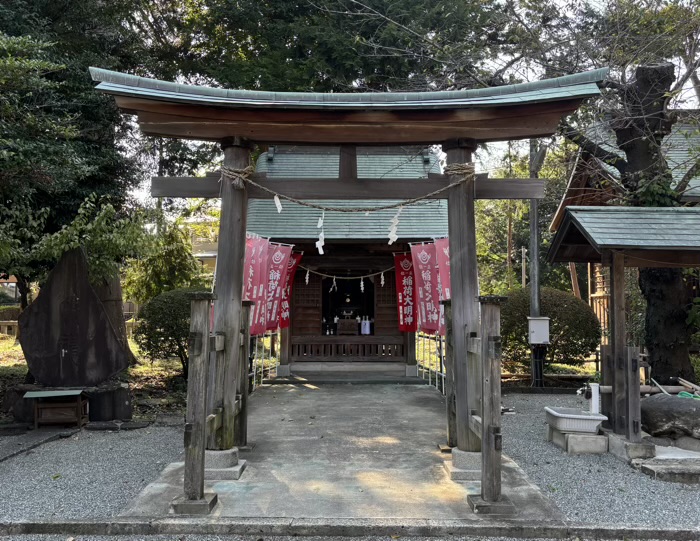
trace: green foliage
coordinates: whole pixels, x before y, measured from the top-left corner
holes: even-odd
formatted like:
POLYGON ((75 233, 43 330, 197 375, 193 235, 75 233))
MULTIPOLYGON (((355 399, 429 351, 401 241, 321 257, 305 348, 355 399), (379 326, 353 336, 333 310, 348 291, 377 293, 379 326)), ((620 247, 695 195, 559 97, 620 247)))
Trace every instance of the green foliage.
POLYGON ((21 311, 19 306, 0 306, 0 321, 17 321, 19 317, 21 311))
POLYGON ((145 303, 164 292, 180 288, 198 287, 204 289, 206 279, 202 274, 201 266, 193 255, 189 232, 185 226, 179 222, 168 224, 161 220, 158 232, 148 237, 144 248, 144 255, 138 259, 131 260, 126 267, 124 275, 123 288, 126 298, 139 304, 145 303))
MULTIPOLYGON (((475 205, 477 233, 477 251, 481 294, 503 294, 521 284, 521 247, 526 247, 530 253, 530 202, 510 200, 477 200, 475 205), (510 218, 512 226, 512 251, 508 255, 508 224, 510 218), (510 258, 510 275, 508 270, 510 258)), ((571 148, 565 145, 562 149, 549 149, 539 175, 545 179, 545 196, 538 204, 538 224, 540 235, 540 281, 542 285, 564 290, 571 290, 571 282, 567 266, 559 264, 553 265, 548 262, 546 257, 553 235, 548 229, 564 192, 568 175, 567 166, 570 160, 571 148)), ((495 172, 493 176, 514 177, 529 177, 529 160, 525 148, 517 143, 512 143, 503 159, 502 167, 495 172)), ((529 262, 526 261, 528 278, 530 273, 529 262)), ((585 290, 585 280, 581 280, 581 289, 585 290)), ((586 276, 586 271, 578 273, 581 278, 586 276)))
POLYGON ((188 362, 188 343, 191 307, 191 295, 198 289, 176 289, 159 294, 150 300, 142 307, 139 320, 134 333, 134 339, 140 350, 152 360, 176 357, 181 361, 183 373, 187 378, 188 362))
POLYGON ((42 259, 58 260, 62 254, 74 248, 83 247, 87 255, 91 282, 96 283, 101 280, 106 280, 118 273, 120 262, 139 253, 145 234, 141 218, 119 218, 113 206, 108 203, 100 203, 95 195, 88 197, 79 209, 76 217, 71 223, 62 227, 60 231, 44 238, 37 247, 38 254, 42 259))
POLYGON ((13 295, 12 295, 2 288, 0 288, 0 306, 3 305, 7 305, 16 304, 16 301, 13 295))
MULTIPOLYGON (((599 344, 601 336, 600 324, 591 308, 583 301, 569 293, 545 287, 541 289, 541 314, 550 318, 550 344, 547 351, 547 361, 566 364, 576 364, 584 361, 586 357, 593 353, 599 344)), ((530 314, 530 289, 520 289, 508 293, 508 299, 501 309, 501 334, 503 341, 503 361, 518 364, 529 364, 528 323, 527 318, 530 314)))
POLYGON ((0 271, 7 275, 30 276, 36 279, 42 279, 44 273, 51 269, 64 252, 81 246, 86 249, 91 281, 95 283, 107 279, 118 271, 118 265, 127 257, 137 255, 144 233, 140 219, 119 218, 112 204, 100 202, 97 196, 93 195, 87 198, 80 207, 74 220, 53 234, 45 233, 44 228, 49 209, 43 209, 36 213, 28 205, 20 203, 11 207, 0 206, 0 220, 5 225, 5 239, 13 249, 0 254, 0 271))

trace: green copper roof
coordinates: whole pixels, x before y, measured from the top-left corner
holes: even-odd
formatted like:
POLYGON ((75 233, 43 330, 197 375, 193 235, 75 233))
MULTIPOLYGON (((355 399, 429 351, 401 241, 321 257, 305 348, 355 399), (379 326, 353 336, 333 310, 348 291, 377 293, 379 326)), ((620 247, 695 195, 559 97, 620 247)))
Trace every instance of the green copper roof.
POLYGON ((700 207, 624 207, 602 206, 568 206, 562 224, 552 242, 548 255, 549 261, 579 261, 572 252, 585 253, 585 257, 592 261, 591 252, 586 250, 587 244, 599 254, 604 250, 700 251, 700 207))
POLYGON ((152 79, 91 67, 90 72, 94 80, 100 83, 97 88, 108 94, 154 99, 164 101, 225 107, 311 109, 408 109, 473 108, 534 103, 595 96, 599 94, 598 83, 604 79, 608 72, 607 68, 557 78, 525 83, 470 90, 423 92, 347 93, 270 92, 262 91, 237 90, 188 85, 152 79))
MULTIPOLYGON (((406 146, 402 147, 357 147, 358 178, 414 178, 416 183, 428 178, 428 173, 441 173, 438 158, 434 153, 424 151, 421 147, 406 146)), ((339 147, 276 146, 273 151, 261 155, 257 162, 256 172, 266 172, 269 179, 283 178, 292 180, 296 178, 337 178, 339 171, 339 147)), ((260 235, 277 240, 317 240, 319 233, 317 226, 321 211, 283 201, 283 212, 278 213, 273 200, 250 200, 247 229, 260 235)), ((369 214, 328 212, 324 215, 324 234, 327 241, 340 240, 387 240, 390 222, 397 210, 385 210, 369 214)), ((430 239, 447 235, 447 200, 437 199, 406 207, 401 212, 398 230, 399 241, 430 239)), ((370 207, 391 204, 392 201, 355 200, 351 201, 314 201, 327 206, 370 207)))
MULTIPOLYGON (((673 125, 671 133, 662 140, 661 147, 668 164, 674 183, 678 183, 686 173, 697 161, 700 155, 700 128, 697 122, 692 122, 682 119, 673 125)), ((586 135, 607 150, 624 158, 624 154, 615 143, 615 135, 607 123, 600 123, 586 129, 586 135)), ((683 195, 684 200, 697 200, 700 196, 700 176, 695 176, 690 182, 683 195)), ((597 159, 600 166, 614 178, 619 178, 619 172, 613 167, 597 159)))

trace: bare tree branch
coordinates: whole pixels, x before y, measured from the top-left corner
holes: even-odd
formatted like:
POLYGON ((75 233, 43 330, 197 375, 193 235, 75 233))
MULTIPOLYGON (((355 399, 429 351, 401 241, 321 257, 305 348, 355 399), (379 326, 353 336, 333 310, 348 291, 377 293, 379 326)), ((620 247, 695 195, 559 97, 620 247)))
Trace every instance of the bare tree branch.
POLYGON ((579 146, 585 152, 611 166, 618 170, 621 175, 624 174, 628 164, 625 159, 612 152, 606 150, 587 136, 582 132, 563 120, 559 129, 565 138, 579 146))
POLYGON ((700 160, 698 160, 693 166, 688 169, 679 182, 675 188, 677 192, 682 194, 686 191, 692 179, 700 175, 700 160))

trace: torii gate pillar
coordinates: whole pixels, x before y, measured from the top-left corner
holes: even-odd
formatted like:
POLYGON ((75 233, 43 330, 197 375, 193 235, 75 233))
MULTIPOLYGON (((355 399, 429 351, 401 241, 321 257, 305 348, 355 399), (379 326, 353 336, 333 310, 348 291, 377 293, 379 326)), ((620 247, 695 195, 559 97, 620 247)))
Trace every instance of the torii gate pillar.
MULTIPOLYGON (((244 417, 247 413, 242 411, 236 417, 236 378, 241 364, 248 360, 241 358, 241 330, 242 326, 241 315, 248 197, 245 187, 228 178, 221 178, 221 210, 217 260, 215 275, 214 332, 225 335, 225 345, 223 351, 218 351, 210 369, 210 412, 220 407, 222 412, 221 429, 210 435, 207 448, 223 450, 232 448, 236 445, 245 445, 246 434, 240 432, 245 429, 244 417)), ((221 142, 224 153, 224 167, 240 170, 250 165, 250 145, 240 137, 221 142)))
MULTIPOLYGON (((480 390, 481 382, 479 362, 475 355, 468 355, 468 340, 473 332, 475 337, 478 329, 478 273, 477 269, 474 197, 475 184, 473 179, 449 189, 448 198, 448 220, 451 278, 452 289, 451 293, 455 402, 456 418, 453 425, 448 418, 448 426, 456 426, 456 440, 458 450, 474 452, 481 450, 481 440, 469 427, 469 420, 472 412, 478 415, 481 410, 480 403, 480 390)), ((460 139, 444 143, 443 148, 447 156, 447 164, 471 162, 472 152, 476 146, 475 140, 460 139)), ((448 442, 455 439, 448 433, 448 442)))

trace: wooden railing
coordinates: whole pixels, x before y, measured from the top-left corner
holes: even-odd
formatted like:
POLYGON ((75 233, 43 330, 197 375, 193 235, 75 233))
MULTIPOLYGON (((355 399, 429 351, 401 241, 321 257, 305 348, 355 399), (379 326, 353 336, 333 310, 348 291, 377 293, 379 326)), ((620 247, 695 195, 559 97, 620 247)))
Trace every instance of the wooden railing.
POLYGON ((291 339, 291 362, 306 361, 372 361, 377 360, 406 362, 406 357, 404 336, 393 337, 379 336, 298 336, 291 339))

